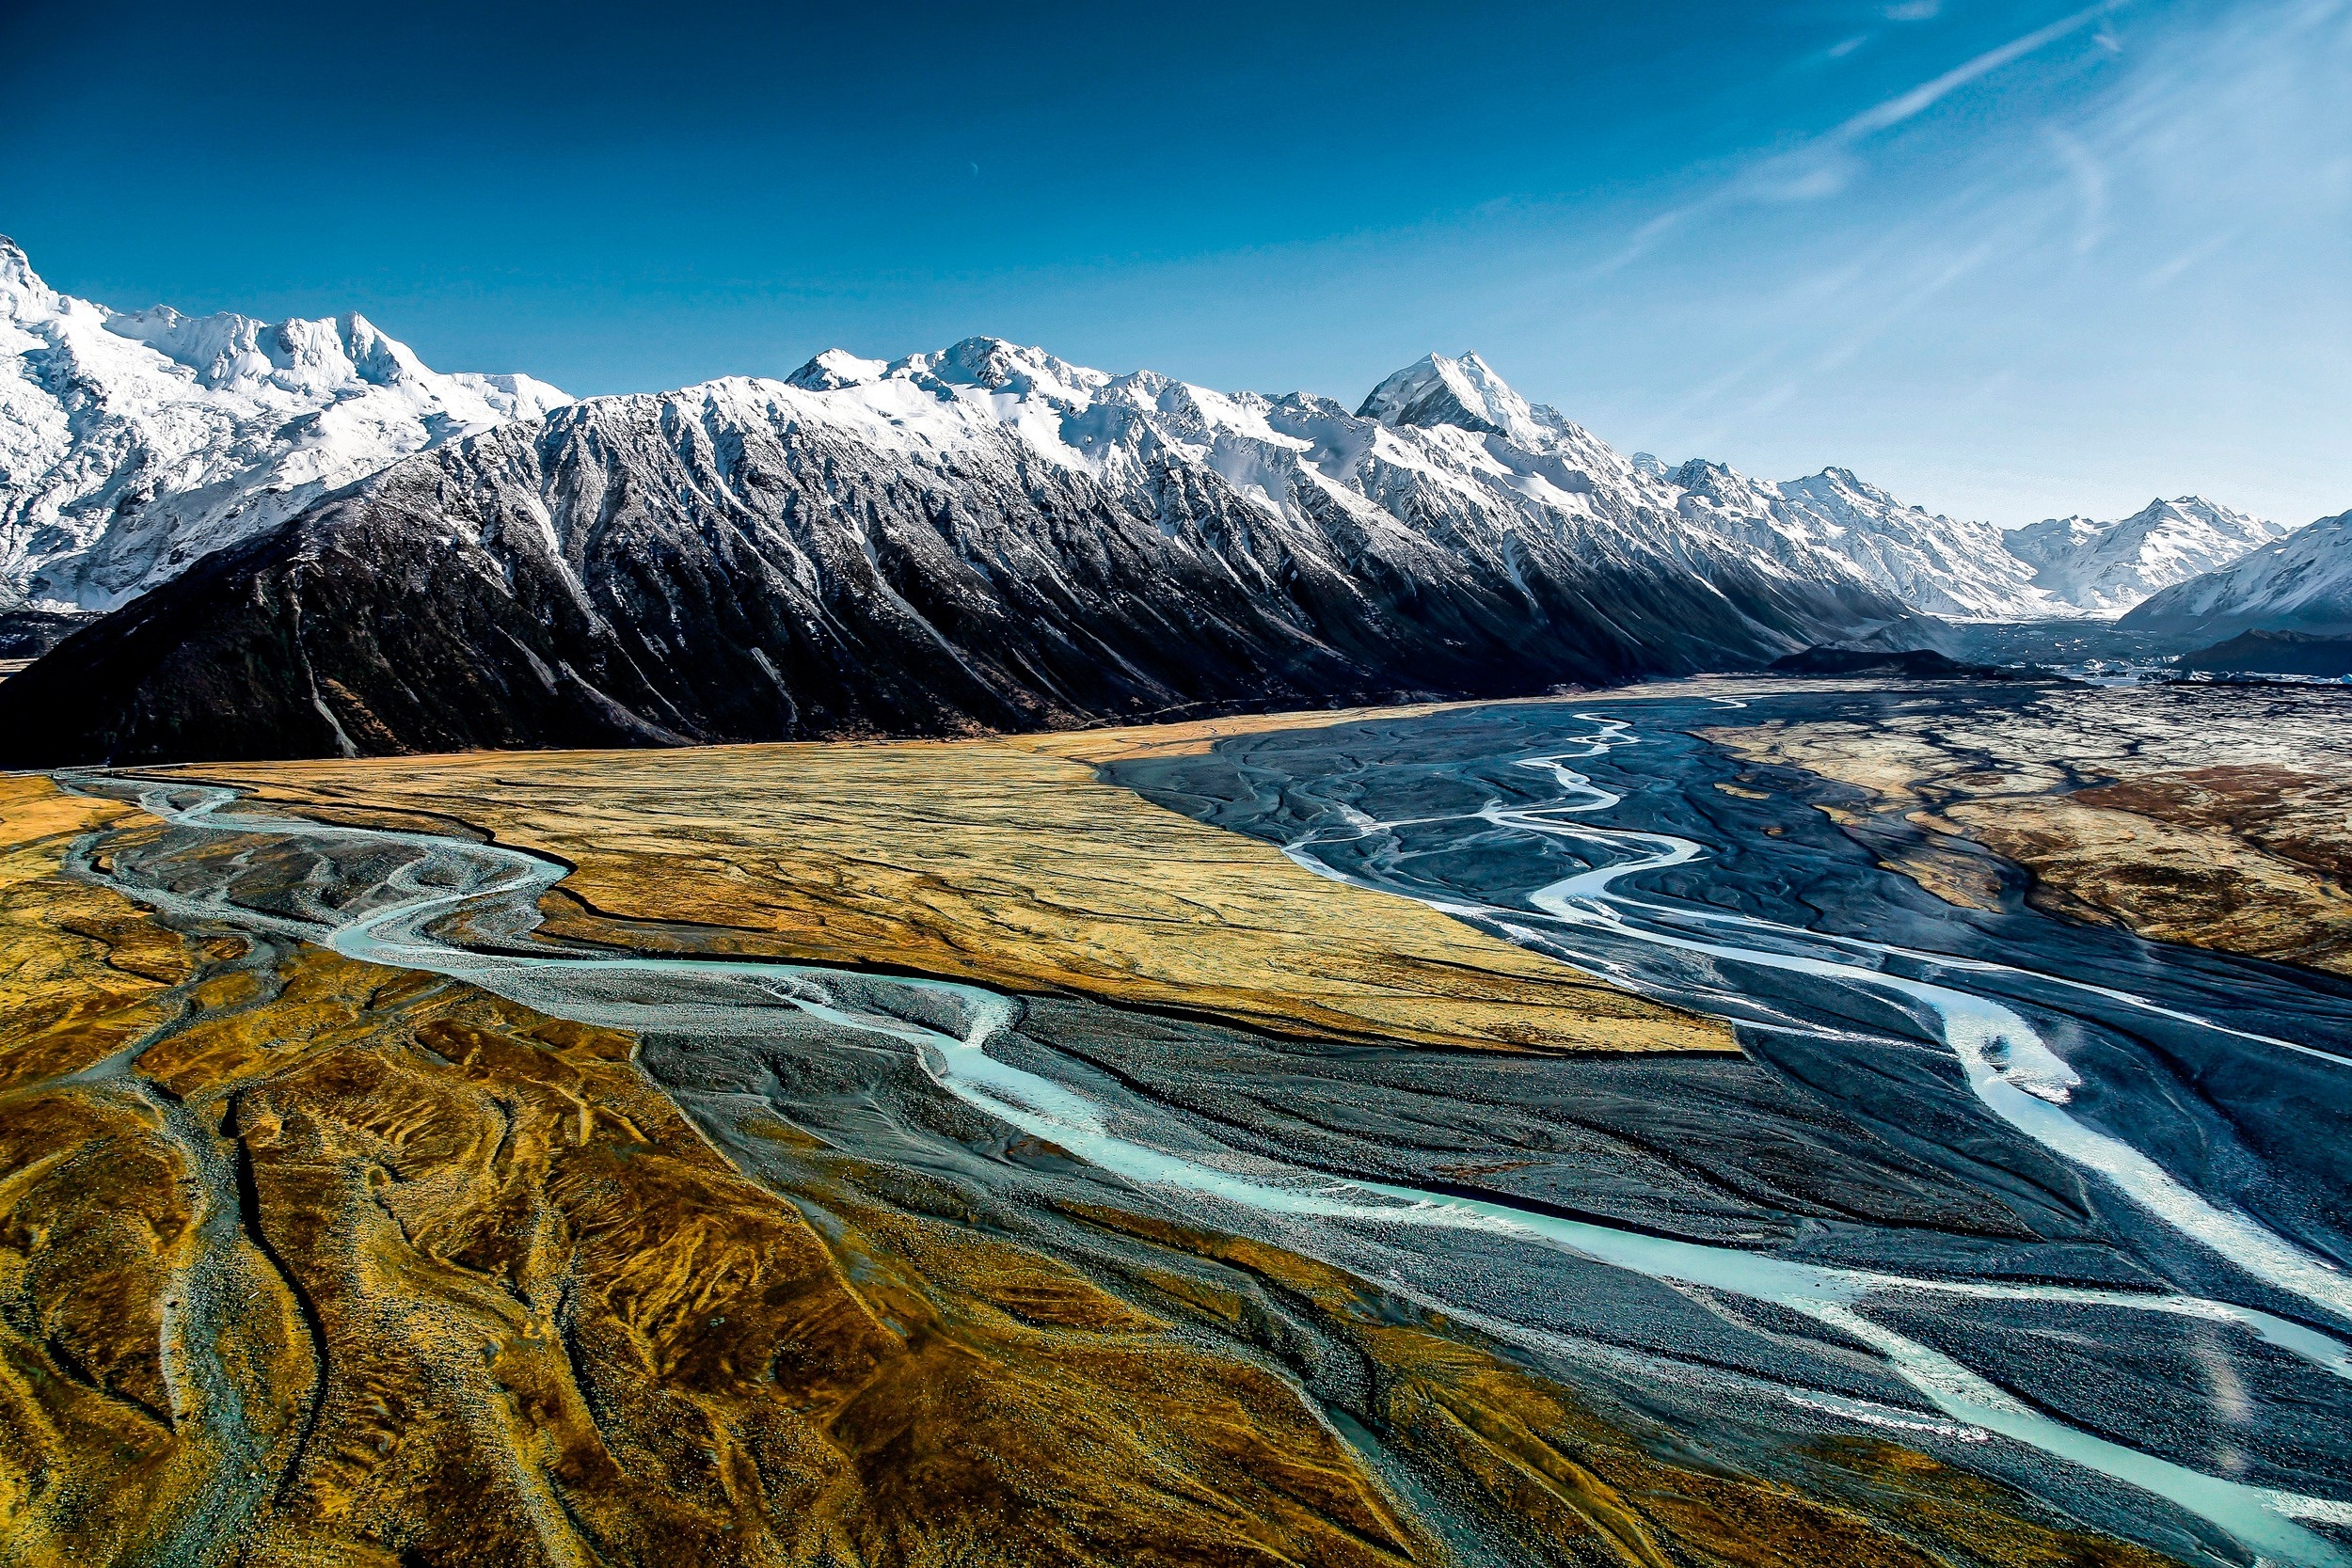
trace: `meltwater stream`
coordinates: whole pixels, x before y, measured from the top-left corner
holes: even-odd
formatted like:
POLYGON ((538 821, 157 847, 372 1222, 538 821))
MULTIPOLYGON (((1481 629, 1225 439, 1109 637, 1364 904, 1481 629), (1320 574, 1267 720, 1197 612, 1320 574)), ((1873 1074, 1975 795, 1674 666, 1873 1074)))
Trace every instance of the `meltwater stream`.
MULTIPOLYGON (((1631 739, 1629 721, 1578 714, 1599 728, 1576 750, 1520 760, 1519 766, 1550 772, 1564 798, 1549 806, 1514 808, 1491 801, 1473 816, 1502 828, 1597 843, 1626 853, 1614 863, 1559 879, 1526 895, 1534 910, 1567 927, 1600 925, 1635 942, 1886 991, 1915 1004, 1934 1020, 1978 1098, 2010 1126, 2078 1166, 2097 1172, 2159 1220, 2278 1288, 2352 1323, 2352 1277, 2244 1215, 2215 1207, 2137 1149, 2084 1125, 2062 1109, 2080 1079, 2019 1012, 1991 998, 1876 969, 1774 950, 1762 944, 1701 940, 1626 920, 1626 912, 1670 919, 1682 911, 1613 893, 1613 884, 1629 877, 1687 863, 1705 853, 1701 845, 1677 835, 1620 831, 1563 819, 1618 806, 1624 799, 1565 765, 1602 755, 1631 739)), ((1445 911, 1513 924, 1536 947, 1554 947, 1526 927, 1526 911, 1422 895, 1335 868, 1315 853, 1317 847, 1409 825, 1363 819, 1346 835, 1312 834, 1285 851, 1303 867, 1354 885, 1413 896, 1445 911)), ((1770 939, 1814 938, 1814 934, 1772 921, 1710 911, 1705 919, 1724 929, 1770 939)), ((1837 944, 1887 957, 1924 957, 1856 938, 1840 938, 1837 944)), ((2300 1045, 2227 1030, 2272 1045, 2301 1051, 2300 1045)), ((2206 1028, 2226 1028, 2208 1020, 2192 1019, 2206 1028)))
MULTIPOLYGON (((93 792, 131 791, 146 812, 180 830, 280 841, 399 847, 414 856, 347 910, 312 899, 300 916, 260 911, 231 901, 225 888, 184 894, 117 878, 119 890, 170 915, 270 928, 359 960, 454 977, 549 1015, 593 1024, 681 1035, 749 1034, 787 1010, 901 1044, 941 1089, 978 1111, 1146 1190, 1199 1195, 1245 1209, 1364 1227, 1464 1230, 1550 1247, 1674 1285, 1776 1304, 1876 1350, 1894 1373, 1951 1419, 2158 1496, 2219 1528, 2263 1560, 2318 1568, 2352 1568, 2352 1554, 2297 1521, 2352 1526, 2352 1505, 2210 1476, 2047 1417, 1960 1361, 1890 1328, 1868 1311, 1872 1302, 1946 1298, 2071 1304, 2233 1325, 2338 1378, 2352 1381, 2352 1351, 2331 1336, 2265 1312, 2192 1295, 1932 1279, 1805 1262, 1633 1231, 1381 1181, 1352 1180, 1248 1156, 1229 1169, 1152 1145, 1146 1130, 1084 1093, 989 1053, 1021 1016, 1015 1000, 972 984, 866 975, 779 963, 493 950, 465 946, 439 934, 457 916, 505 913, 528 927, 540 895, 566 875, 563 865, 515 849, 425 834, 335 827, 230 807, 240 796, 229 788, 87 777, 64 782, 93 792)), ((2074 1121, 2061 1108, 2071 1073, 2012 1010, 1961 990, 1771 950, 1641 929, 1641 939, 1895 990, 1937 1013, 1978 1093, 2010 1124, 2114 1182, 2169 1224, 2333 1315, 2350 1320, 2339 1275, 2249 1220, 2212 1207, 2137 1153, 2074 1121)), ((1566 799, 1543 808, 1486 808, 1499 826, 1607 840, 1642 860, 1555 881, 1534 898, 1536 923, 1617 922, 1636 904, 1608 886, 1631 871, 1690 860, 1700 847, 1668 835, 1620 833, 1558 818, 1602 810, 1616 800, 1564 765, 1626 738, 1618 721, 1590 720, 1602 727, 1580 751, 1528 761, 1553 773, 1566 799)), ((1294 858, 1324 874, 1360 882, 1315 858, 1319 836, 1291 847, 1294 858)), ((1482 907, 1479 913, 1527 922, 1528 911, 1482 907)), ((1401 826, 1360 820, 1359 834, 1401 826)))

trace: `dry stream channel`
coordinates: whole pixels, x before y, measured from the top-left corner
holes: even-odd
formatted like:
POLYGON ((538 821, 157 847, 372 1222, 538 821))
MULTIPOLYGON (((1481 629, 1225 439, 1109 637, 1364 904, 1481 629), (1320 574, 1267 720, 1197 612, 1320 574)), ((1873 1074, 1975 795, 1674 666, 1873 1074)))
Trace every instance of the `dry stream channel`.
POLYGON ((2319 975, 2064 924, 2026 910, 1956 911, 1879 865, 1787 786, 1772 790, 1681 729, 1725 719, 1722 706, 1688 702, 1477 710, 1227 740, 1207 755, 1114 764, 1104 775, 1194 817, 1271 840, 1316 873, 1420 902, 1639 991, 1735 1022, 1746 1059, 1608 1063, 1316 1045, 1218 1031, 1211 1048, 1122 1047, 1115 1009, 1009 996, 967 984, 784 964, 562 949, 533 937, 538 899, 566 868, 514 847, 273 816, 216 785, 88 774, 71 787, 135 800, 169 828, 154 844, 107 847, 106 879, 168 919, 317 942, 350 958, 460 979, 551 1016, 639 1032, 646 1067, 724 1151, 727 1128, 755 1106, 863 1155, 919 1164, 986 1159, 907 1107, 939 1096, 1069 1158, 993 1166, 992 1181, 1101 1190, 1326 1259, 1480 1331, 1530 1365, 1685 1426, 1891 1435, 2014 1484, 2080 1519, 2195 1561, 2352 1565, 2352 1282, 2344 1270, 2352 1083, 2352 988, 2319 975), (697 1059, 740 1041, 771 1041, 823 1071, 713 1077, 697 1059), (1048 1007, 1087 1013, 1088 1028, 1037 1026, 1048 1007))

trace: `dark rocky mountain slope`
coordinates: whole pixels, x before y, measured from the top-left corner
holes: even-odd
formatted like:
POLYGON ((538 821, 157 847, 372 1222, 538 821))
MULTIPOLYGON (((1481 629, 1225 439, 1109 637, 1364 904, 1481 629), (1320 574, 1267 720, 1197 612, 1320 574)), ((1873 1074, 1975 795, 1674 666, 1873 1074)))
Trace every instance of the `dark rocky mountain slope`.
POLYGON ((2179 657, 2174 663, 2184 672, 2307 676, 2323 679, 2352 679, 2352 637, 2320 637, 2291 631, 2252 630, 2179 657))
POLYGON ((1768 552, 1678 515, 1663 488, 1552 411, 1514 402, 1509 420, 1471 420, 1441 400, 1356 415, 1321 398, 1224 397, 1148 374, 1111 378, 987 339, 888 367, 828 354, 787 382, 727 381, 657 396, 598 398, 399 464, 86 627, 0 690, 0 761, 15 765, 932 734, 1069 725, 1200 705, 1301 705, 1401 694, 1494 695, 1768 661, 1791 650, 1902 622, 1910 612, 1826 553, 1768 552))

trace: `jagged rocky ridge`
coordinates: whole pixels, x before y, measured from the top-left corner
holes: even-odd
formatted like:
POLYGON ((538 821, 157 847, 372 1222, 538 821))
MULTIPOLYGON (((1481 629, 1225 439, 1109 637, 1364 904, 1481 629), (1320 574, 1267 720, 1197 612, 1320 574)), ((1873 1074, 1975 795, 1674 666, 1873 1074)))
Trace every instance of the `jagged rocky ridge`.
POLYGON ((1562 428, 1575 431, 1580 457, 1606 453, 1594 468, 1628 469, 1643 502, 1669 507, 1687 524, 1709 534, 1735 539, 1801 573, 1819 572, 1823 562, 1928 614, 1972 619, 2034 618, 2067 612, 2032 586, 2030 571, 2007 551, 2001 531, 1991 523, 1947 518, 1904 502, 1841 467, 1779 483, 1751 478, 1725 465, 1702 459, 1672 467, 1645 452, 1627 462, 1548 409, 1536 410, 1518 399, 1474 353, 1454 360, 1434 355, 1391 377, 1369 397, 1360 412, 1394 424, 1446 424, 1497 435, 1539 449, 1562 428))
POLYGON ((2319 520, 2222 568, 2179 583, 2153 595, 2121 619, 2121 627, 2168 635, 2194 633, 2219 639, 2252 630, 2296 632, 2324 637, 2352 637, 2352 512, 2319 520))
POLYGON ((1834 553, 1799 545, 1769 550, 1677 509, 1677 494, 1554 412, 1526 405, 1475 361, 1427 360, 1384 384, 1357 414, 1320 397, 1223 396, 1147 372, 1113 377, 984 338, 889 365, 827 353, 786 381, 727 380, 666 395, 598 398, 405 461, 256 540, 207 559, 0 687, 0 750, 15 762, 285 755, 472 747, 682 742, 1053 726, 1207 705, 1295 704, 1410 693, 1501 695, 1661 673, 1764 662, 1804 645, 1879 632, 1908 618, 1904 606, 1834 553))
POLYGON ((563 405, 566 394, 524 375, 438 374, 360 316, 267 323, 233 314, 188 317, 164 306, 126 314, 51 290, 14 242, 0 236, 0 610, 109 610, 176 575, 201 555, 270 531, 331 491, 381 469, 403 456, 563 405))

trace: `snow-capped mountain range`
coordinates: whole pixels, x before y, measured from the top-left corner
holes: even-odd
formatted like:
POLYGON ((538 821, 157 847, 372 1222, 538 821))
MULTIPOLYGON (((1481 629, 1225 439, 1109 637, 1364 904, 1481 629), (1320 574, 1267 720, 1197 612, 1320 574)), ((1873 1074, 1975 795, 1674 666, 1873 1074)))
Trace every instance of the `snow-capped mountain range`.
POLYGON ((2029 568, 2006 550, 2000 530, 1989 523, 1955 520, 1907 504, 1840 467, 1783 483, 1753 480, 1724 465, 1694 459, 1671 471, 1666 482, 1676 489, 1675 505, 1685 519, 1772 551, 1810 550, 1832 557, 1913 608, 1939 616, 1975 620, 2031 619, 2068 612, 2034 587, 2029 568))
POLYGON ((2225 567, 2179 583, 2154 594, 2122 618, 2121 626, 2162 634, 2208 636, 2217 641, 2249 630, 2296 632, 2327 637, 2352 637, 2352 512, 2320 520, 2248 554, 2225 567))
POLYGON ((2061 603, 2094 615, 2120 615, 2162 589, 2224 566, 2289 532, 2288 527, 2192 495, 2168 500, 2159 498, 2130 517, 2103 523, 2080 516, 2049 519, 2009 533, 2007 549, 2032 568, 2032 584, 2061 603))
POLYGON ((0 610, 31 602, 56 608, 109 610, 175 575, 203 554, 271 530, 326 494, 420 451, 549 411, 571 401, 562 391, 524 375, 439 374, 359 316, 266 323, 230 313, 189 318, 165 306, 125 313, 49 289, 14 242, 0 236, 0 610))
MULTIPOLYGON (((549 412, 571 400, 528 375, 439 374, 359 316, 268 324, 235 314, 188 318, 164 306, 125 313, 50 290, 14 243, 0 237, 0 604, 108 610, 175 575, 202 555, 266 532, 326 495, 416 452, 549 412)), ((1642 453, 1629 462, 1562 416, 1520 399, 1478 356, 1429 356, 1377 387, 1357 412, 1391 429, 1460 429, 1563 466, 1621 514, 1669 513, 1693 531, 1740 543, 1804 578, 1825 571, 1884 590, 1917 610, 1965 620, 2116 614, 2151 594, 2279 536, 2284 530, 2195 497, 2157 504, 2119 523, 2057 518, 2005 535, 1992 525, 1930 515, 1839 468, 1776 484, 1702 459, 1672 467, 1642 453)), ((1539 465, 1509 483, 1530 503, 1577 508, 1579 490, 1553 488, 1539 465)), ((1057 420, 1118 378, 1074 370, 1057 420)), ((813 364, 884 368, 835 351, 813 364)))
POLYGON ((1390 378, 1369 395, 1358 413, 1394 426, 1447 425, 1492 434, 1526 450, 1557 452, 1588 476, 1609 476, 1633 504, 1670 511, 1691 529, 1742 543, 1796 571, 1836 571, 1882 590, 1915 609, 1944 617, 1999 619, 2065 613, 2034 589, 2028 571, 2004 549, 2000 531, 1992 524, 1952 520, 1907 504, 1840 467, 1780 484, 1750 478, 1726 466, 1700 459, 1671 467, 1645 452, 1628 460, 1549 408, 1532 406, 1511 390, 1476 354, 1454 359, 1433 355, 1390 378))
POLYGON ((127 759, 521 745, 635 743, 1028 728, 1213 705, 1418 694, 1503 695, 1664 672, 1754 665, 1814 642, 1887 633, 1916 641, 1913 612, 1839 555, 1772 533, 1770 549, 1683 515, 1677 495, 1552 411, 1527 405, 1474 359, 1428 358, 1388 381, 1359 412, 1312 395, 1219 394, 1146 372, 1114 377, 994 339, 885 364, 828 352, 783 381, 728 379, 665 394, 596 398, 412 457, 143 596, 0 686, 0 752, 127 759))
POLYGON ((286 323, 112 310, 48 290, 12 245, 0 262, 0 611, 12 603, 114 610, 0 689, 0 728, 80 756, 253 755, 471 746, 700 740, 1031 727, 1197 707, 1400 694, 1502 695, 1660 673, 1758 664, 1816 641, 1931 641, 1934 616, 1992 621, 2109 613, 2272 526, 2190 497, 2106 526, 2062 518, 2015 534, 1914 508, 1842 468, 1775 484, 1713 463, 1627 458, 1556 411, 1520 398, 1478 356, 1428 356, 1386 379, 1356 408, 1309 394, 1219 393, 1147 371, 1114 376, 993 338, 886 363, 829 350, 784 380, 731 378, 670 393, 571 400, 529 378, 437 374, 358 317, 286 323))

